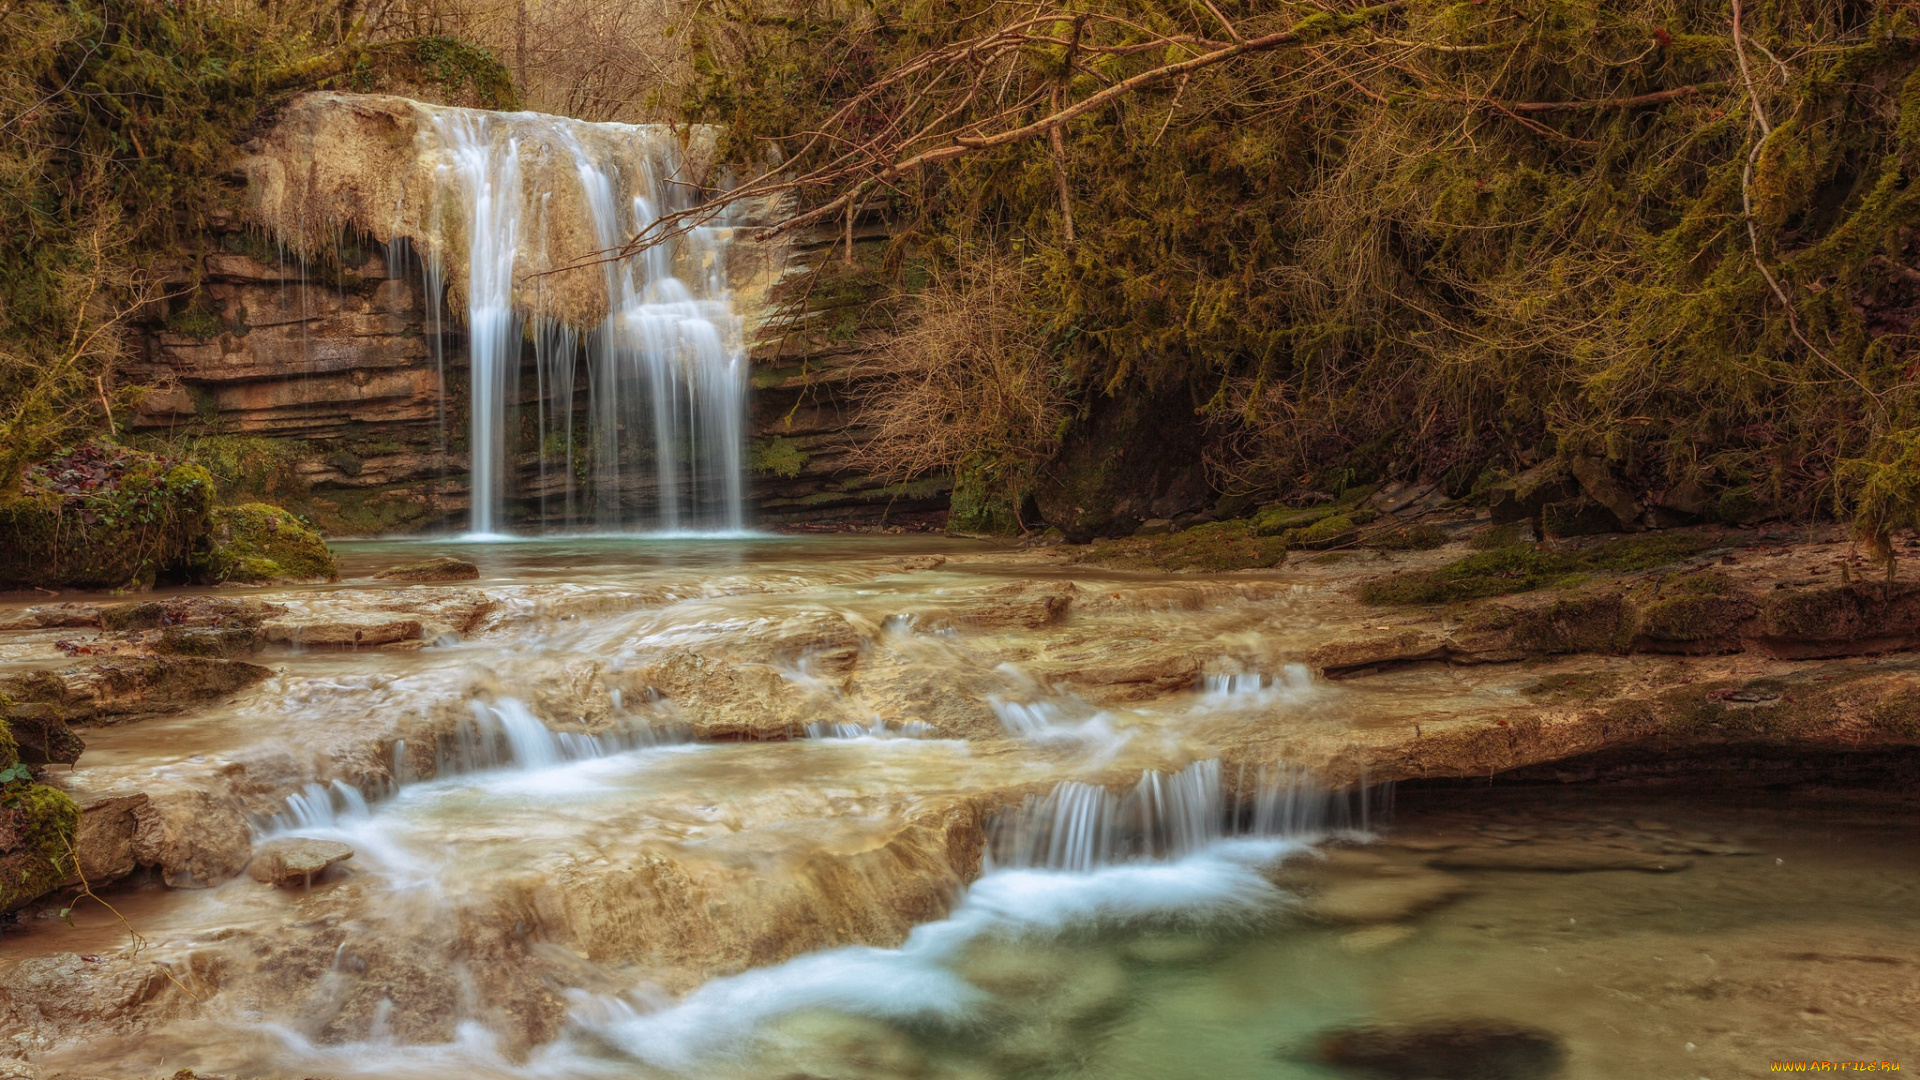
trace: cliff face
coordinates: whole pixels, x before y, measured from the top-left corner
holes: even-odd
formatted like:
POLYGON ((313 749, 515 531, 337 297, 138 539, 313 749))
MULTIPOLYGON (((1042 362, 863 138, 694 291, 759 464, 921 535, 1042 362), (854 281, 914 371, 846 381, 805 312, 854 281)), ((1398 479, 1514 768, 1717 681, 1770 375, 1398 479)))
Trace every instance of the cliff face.
MULTIPOLYGON (((297 103, 241 169, 253 185, 254 225, 228 221, 173 276, 185 297, 156 308, 143 326, 139 358, 124 373, 149 388, 130 426, 151 438, 195 440, 204 455, 224 460, 241 481, 310 515, 331 535, 363 535, 462 525, 470 504, 467 343, 453 306, 428 295, 417 238, 371 209, 414 191, 399 179, 352 185, 318 159, 358 139, 360 167, 393 173, 402 167, 410 102, 318 94, 297 103), (316 256, 306 259, 271 239, 261 224, 316 256), (289 211, 293 198, 310 204, 310 214, 289 211)), ((937 521, 946 506, 944 481, 890 487, 847 468, 854 396, 875 363, 867 341, 847 335, 807 285, 809 255, 831 240, 806 236, 792 244, 733 243, 724 269, 749 340, 752 376, 748 456, 754 519, 766 524, 937 521)), ((513 520, 525 527, 558 524, 565 510, 557 498, 551 446, 544 476, 537 416, 555 413, 553 388, 543 383, 529 342, 515 392, 522 430, 509 433, 513 520)), ((589 393, 584 376, 573 383, 570 414, 585 416, 589 393)), ((740 223, 746 233, 774 207, 756 207, 740 223)))

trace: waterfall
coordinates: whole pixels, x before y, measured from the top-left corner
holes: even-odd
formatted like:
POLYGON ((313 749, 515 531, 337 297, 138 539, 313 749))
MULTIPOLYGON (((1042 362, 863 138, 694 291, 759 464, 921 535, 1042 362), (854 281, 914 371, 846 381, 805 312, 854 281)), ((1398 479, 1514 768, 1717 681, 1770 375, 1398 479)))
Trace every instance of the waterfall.
POLYGON ((438 162, 423 250, 429 286, 450 276, 463 281, 470 360, 471 532, 492 535, 508 528, 507 500, 516 474, 516 441, 535 440, 542 515, 611 530, 635 527, 737 531, 744 527, 743 459, 746 359, 726 280, 729 227, 701 226, 632 258, 590 262, 697 198, 680 142, 662 128, 619 124, 592 124, 536 114, 433 108, 415 134, 426 156, 438 162), (533 387, 522 386, 522 355, 531 343, 533 387), (579 374, 585 376, 586 407, 575 406, 579 374))

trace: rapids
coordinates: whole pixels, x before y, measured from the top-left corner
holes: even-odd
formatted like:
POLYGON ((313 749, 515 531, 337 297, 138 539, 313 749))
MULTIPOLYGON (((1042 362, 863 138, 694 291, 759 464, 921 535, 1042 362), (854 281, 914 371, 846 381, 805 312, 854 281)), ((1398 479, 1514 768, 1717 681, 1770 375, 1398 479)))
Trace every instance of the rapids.
POLYGON ((1846 805, 1631 792, 1450 796, 1338 779, 1342 754, 1369 731, 1513 701, 1523 672, 1428 673, 1328 684, 1300 663, 1337 617, 1324 589, 1296 573, 1184 579, 1073 568, 951 539, 575 539, 433 546, 480 562, 478 582, 389 588, 368 575, 420 552, 419 544, 343 543, 345 585, 258 591, 306 620, 372 610, 415 612, 437 628, 425 648, 282 652, 268 681, 206 709, 87 731, 87 753, 56 780, 82 799, 139 789, 182 838, 210 849, 298 838, 346 843, 354 857, 303 888, 274 888, 241 875, 202 889, 167 889, 149 873, 101 890, 128 922, 91 903, 30 909, 0 943, 0 987, 13 996, 8 1048, 23 1075, 435 1078, 1323 1078, 1367 1076, 1366 1039, 1445 1024, 1488 1048, 1464 1076, 1732 1076, 1773 1056, 1899 1057, 1920 1029, 1885 1006, 1914 999, 1920 869, 1910 821, 1846 805))

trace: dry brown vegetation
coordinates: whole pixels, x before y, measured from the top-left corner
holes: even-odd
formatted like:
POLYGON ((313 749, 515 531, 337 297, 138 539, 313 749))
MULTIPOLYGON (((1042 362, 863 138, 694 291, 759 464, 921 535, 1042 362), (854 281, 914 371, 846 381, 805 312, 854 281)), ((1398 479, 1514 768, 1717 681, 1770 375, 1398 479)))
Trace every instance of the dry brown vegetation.
POLYGON ((1034 285, 1029 269, 1014 259, 976 252, 922 293, 909 327, 889 340, 878 360, 884 372, 863 395, 860 416, 872 434, 855 449, 854 459, 864 470, 903 481, 977 462, 991 462, 1009 478, 1026 477, 1055 449, 1069 408, 1067 390, 1031 308, 1034 285))

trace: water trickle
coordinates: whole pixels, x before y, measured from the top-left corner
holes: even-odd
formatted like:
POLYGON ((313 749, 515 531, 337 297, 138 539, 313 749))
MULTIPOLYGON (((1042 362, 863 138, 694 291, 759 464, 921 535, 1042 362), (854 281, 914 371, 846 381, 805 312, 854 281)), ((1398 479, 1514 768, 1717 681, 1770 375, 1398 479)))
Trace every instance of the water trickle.
POLYGON ((738 531, 746 526, 742 475, 746 376, 742 326, 733 309, 725 272, 731 228, 702 226, 633 258, 591 262, 685 204, 694 191, 681 145, 662 128, 586 123, 542 115, 431 108, 419 134, 426 156, 439 162, 422 248, 431 310, 437 311, 439 287, 450 281, 463 290, 470 362, 471 532, 487 536, 508 530, 512 496, 534 504, 544 518, 612 530, 636 527, 738 531), (533 401, 521 401, 522 357, 531 342, 533 401), (523 476, 527 457, 537 460, 537 480, 523 476), (586 263, 548 278, 537 270, 586 263), (597 279, 591 301, 579 297, 587 279, 597 279), (524 429, 536 437, 530 455, 519 437, 524 429), (534 410, 527 424, 516 413, 523 406, 534 410), (577 405, 582 374, 587 401, 577 405))

